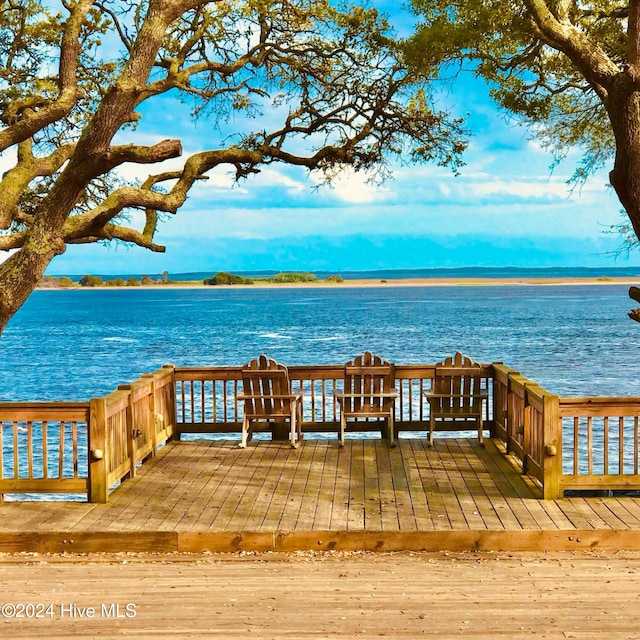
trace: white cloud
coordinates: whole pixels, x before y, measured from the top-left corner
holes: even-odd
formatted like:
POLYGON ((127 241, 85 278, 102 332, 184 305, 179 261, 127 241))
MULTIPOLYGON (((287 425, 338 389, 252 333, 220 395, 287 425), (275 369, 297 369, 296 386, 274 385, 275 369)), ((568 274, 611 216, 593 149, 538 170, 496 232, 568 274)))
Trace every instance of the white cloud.
POLYGON ((17 162, 17 149, 11 148, 1 153, 0 154, 0 175, 14 167, 17 162))
POLYGON ((283 187, 287 194, 295 196, 309 190, 312 185, 311 182, 305 182, 301 180, 297 180, 291 177, 284 172, 271 167, 263 169, 255 176, 252 186, 258 188, 267 186, 271 188, 276 187, 283 187))
POLYGON ((17 249, 11 249, 13 250, 4 251, 0 251, 0 264, 1 264, 7 260, 15 253, 16 253, 17 249))
POLYGON ((566 183, 555 180, 533 179, 527 179, 517 178, 508 180, 488 180, 470 185, 470 191, 467 191, 467 197, 473 198, 476 197, 484 198, 488 196, 497 195, 503 196, 508 195, 524 199, 536 199, 552 197, 555 198, 569 198, 571 196, 566 183))
MULTIPOLYGON (((332 194, 343 202, 353 204, 378 202, 389 197, 390 193, 390 188, 386 185, 379 185, 372 180, 372 176, 363 172, 356 172, 352 169, 348 167, 341 171, 332 181, 327 187, 328 192, 332 194)), ((314 175, 317 184, 322 184, 322 178, 318 175, 314 175)))

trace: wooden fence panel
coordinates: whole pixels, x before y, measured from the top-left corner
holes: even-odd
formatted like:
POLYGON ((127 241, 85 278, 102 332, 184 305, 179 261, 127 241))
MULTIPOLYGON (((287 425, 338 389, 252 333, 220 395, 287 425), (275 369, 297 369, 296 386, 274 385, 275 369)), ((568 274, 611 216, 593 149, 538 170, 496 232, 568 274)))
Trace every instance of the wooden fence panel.
POLYGON ((640 471, 639 467, 640 451, 639 440, 640 398, 636 397, 590 397, 586 398, 561 398, 559 412, 565 444, 563 459, 562 490, 628 490, 632 488, 640 489, 640 471))
MULTIPOLYGON (((238 433, 241 429, 243 406, 236 399, 241 390, 241 367, 203 368, 175 368, 177 433, 204 433, 219 434, 238 433)), ((337 433, 339 426, 338 406, 335 397, 336 393, 342 391, 344 367, 340 365, 322 365, 318 366, 292 366, 288 368, 293 389, 304 389, 303 410, 303 430, 307 433, 337 433)), ((395 418, 397 431, 425 431, 428 427, 428 405, 422 392, 430 389, 435 370, 434 365, 396 365, 396 387, 399 393, 395 418)), ((379 430, 379 422, 375 420, 364 420, 349 428, 364 432, 379 430)), ((490 365, 484 365, 483 374, 491 395, 492 370, 490 365)), ((485 407, 485 420, 489 428, 492 424, 493 405, 490 400, 485 407)))
POLYGON ((88 475, 87 452, 89 413, 89 403, 60 403, 0 403, 0 500, 3 494, 29 494, 68 493, 87 494, 87 479, 88 475))

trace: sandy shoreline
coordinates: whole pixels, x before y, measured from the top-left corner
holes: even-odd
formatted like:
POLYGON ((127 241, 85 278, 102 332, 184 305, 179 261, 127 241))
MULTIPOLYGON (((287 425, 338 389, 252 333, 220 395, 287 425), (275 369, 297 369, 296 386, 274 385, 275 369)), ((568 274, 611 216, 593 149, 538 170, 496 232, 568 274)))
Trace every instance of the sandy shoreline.
MULTIPOLYGON (((361 279, 345 280, 340 283, 322 281, 298 283, 277 283, 259 282, 249 285, 205 285, 199 282, 174 282, 167 284, 161 284, 117 287, 110 286, 90 287, 75 287, 71 290, 103 290, 178 289, 233 289, 242 290, 280 288, 353 288, 426 287, 467 286, 532 286, 613 285, 640 285, 640 277, 633 278, 625 277, 604 277, 547 278, 526 277, 512 278, 417 278, 395 279, 361 279)), ((41 290, 67 290, 59 287, 37 287, 41 290)))

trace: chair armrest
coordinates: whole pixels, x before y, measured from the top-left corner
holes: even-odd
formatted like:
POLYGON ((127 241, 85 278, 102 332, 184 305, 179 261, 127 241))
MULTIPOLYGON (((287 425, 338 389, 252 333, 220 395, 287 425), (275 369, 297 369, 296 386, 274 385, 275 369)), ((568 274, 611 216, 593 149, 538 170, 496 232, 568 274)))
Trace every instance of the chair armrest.
POLYGON ((242 394, 237 396, 237 400, 239 401, 257 399, 280 399, 299 400, 303 398, 304 390, 300 389, 299 392, 295 392, 291 394, 281 395, 266 395, 262 394, 254 395, 246 395, 242 394))
POLYGON ((388 392, 380 393, 363 393, 347 394, 340 392, 333 393, 336 398, 363 398, 367 397, 376 398, 394 398, 398 396, 398 392, 395 389, 388 392))
POLYGON ((488 399, 488 392, 482 392, 471 394, 440 393, 434 393, 427 391, 423 391, 423 395, 428 399, 433 398, 433 399, 444 398, 477 398, 488 399))

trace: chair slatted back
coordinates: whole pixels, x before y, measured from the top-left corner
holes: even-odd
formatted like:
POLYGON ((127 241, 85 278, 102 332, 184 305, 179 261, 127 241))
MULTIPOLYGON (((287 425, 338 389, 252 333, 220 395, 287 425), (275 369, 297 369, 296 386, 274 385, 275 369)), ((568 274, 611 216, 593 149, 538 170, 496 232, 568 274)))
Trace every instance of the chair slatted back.
POLYGON ((243 394, 250 397, 245 398, 245 414, 253 416, 279 416, 291 414, 291 398, 283 397, 291 395, 291 387, 287 367, 261 354, 242 369, 243 394))
POLYGON ((446 397, 439 398, 440 410, 444 412, 461 413, 472 411, 482 401, 480 397, 482 380, 481 375, 481 366, 459 352, 452 357, 446 358, 443 362, 436 365, 433 389, 434 394, 441 394, 446 397))
POLYGON ((373 412, 382 411, 391 400, 374 396, 374 394, 387 393, 391 392, 394 375, 394 365, 367 351, 345 365, 344 382, 344 394, 353 394, 353 398, 345 398, 345 409, 347 413, 363 411, 368 408, 373 412))

